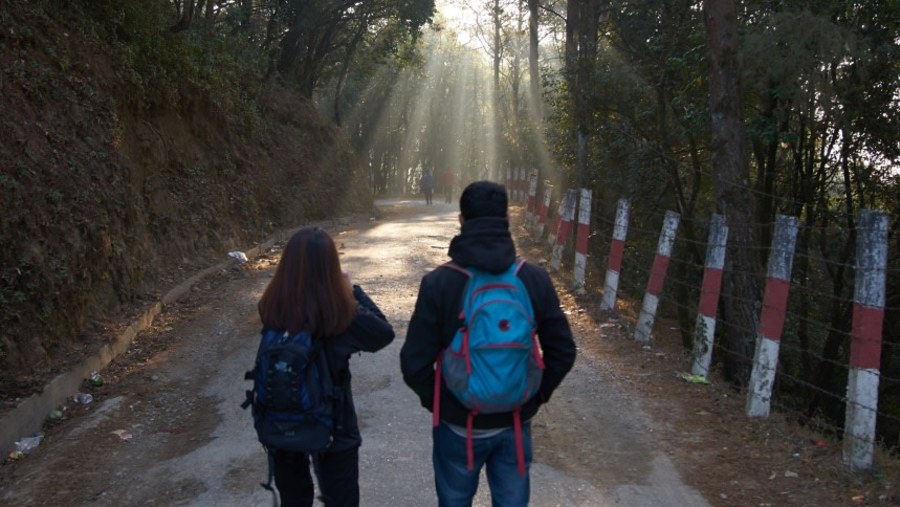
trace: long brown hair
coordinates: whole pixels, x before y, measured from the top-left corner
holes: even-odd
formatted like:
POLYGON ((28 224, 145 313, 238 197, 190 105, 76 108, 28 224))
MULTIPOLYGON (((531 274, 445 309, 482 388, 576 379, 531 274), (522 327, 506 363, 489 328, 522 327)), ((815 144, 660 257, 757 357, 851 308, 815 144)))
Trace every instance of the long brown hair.
POLYGON ((356 310, 356 302, 350 286, 342 272, 337 250, 333 241, 327 232, 317 227, 307 227, 299 230, 292 236, 285 247, 274 276, 261 297, 258 306, 260 317, 264 327, 270 329, 284 329, 293 334, 305 328, 315 337, 335 336, 349 328, 356 310))

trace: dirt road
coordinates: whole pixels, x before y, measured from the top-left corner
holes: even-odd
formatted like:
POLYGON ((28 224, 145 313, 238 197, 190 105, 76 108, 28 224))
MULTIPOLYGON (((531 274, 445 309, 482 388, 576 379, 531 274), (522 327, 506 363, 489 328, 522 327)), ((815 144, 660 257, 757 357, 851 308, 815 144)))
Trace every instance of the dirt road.
MULTIPOLYGON (((0 501, 4 505, 84 505, 115 506, 160 505, 233 506, 270 505, 272 496, 257 485, 266 475, 265 455, 255 439, 249 413, 238 408, 247 384, 242 376, 253 360, 259 328, 255 305, 279 257, 277 250, 198 284, 189 296, 162 315, 150 331, 139 336, 126 354, 101 373, 106 383, 92 392, 96 399, 88 405, 70 404, 63 420, 47 429, 39 449, 3 470, 0 501)), ((379 201, 379 218, 331 231, 341 249, 343 265, 355 283, 362 285, 394 324, 398 339, 382 352, 352 357, 353 387, 364 439, 361 451, 361 492, 364 506, 420 507, 435 504, 430 461, 430 417, 401 379, 398 356, 422 274, 446 260, 447 244, 458 230, 455 205, 441 204, 426 207, 421 201, 379 201)), ((685 483, 655 438, 655 423, 642 411, 640 399, 617 382, 612 373, 594 358, 581 354, 572 373, 534 421, 535 461, 532 472, 532 506, 706 506, 708 501, 685 483)), ((577 326, 579 342, 597 337, 599 326, 577 326)), ((490 505, 484 482, 475 505, 490 505)))

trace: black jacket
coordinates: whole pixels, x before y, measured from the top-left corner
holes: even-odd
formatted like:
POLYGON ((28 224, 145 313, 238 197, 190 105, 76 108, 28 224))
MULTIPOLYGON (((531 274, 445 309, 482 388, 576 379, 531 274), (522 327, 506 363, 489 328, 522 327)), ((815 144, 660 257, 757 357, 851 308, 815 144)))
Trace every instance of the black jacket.
MULTIPOLYGON (((433 411, 435 374, 434 367, 439 353, 448 346, 460 324, 458 319, 467 276, 453 269, 437 268, 424 276, 421 282, 415 308, 409 324, 406 340, 401 351, 401 367, 405 382, 418 395, 423 406, 433 411)), ((521 407, 522 420, 530 419, 550 396, 573 366, 576 355, 576 348, 568 322, 560 307, 558 297, 547 272, 539 267, 525 263, 518 273, 530 296, 537 326, 538 339, 542 349, 545 368, 539 392, 521 407)), ((505 218, 479 218, 463 222, 461 234, 451 240, 448 256, 458 265, 498 273, 508 268, 516 260, 516 251, 505 218)), ((466 425, 468 411, 442 384, 440 414, 443 421, 462 426, 466 425)), ((511 413, 479 414, 474 419, 474 428, 500 428, 514 425, 511 413)))
POLYGON ((333 376, 344 384, 345 393, 343 409, 340 411, 341 427, 335 431, 334 441, 329 449, 335 451, 343 450, 361 445, 361 438, 352 394, 349 361, 351 355, 357 352, 375 352, 387 346, 395 336, 394 330, 378 307, 358 285, 354 285, 353 290, 357 303, 357 311, 349 329, 337 336, 328 339, 327 344, 330 355, 333 376))

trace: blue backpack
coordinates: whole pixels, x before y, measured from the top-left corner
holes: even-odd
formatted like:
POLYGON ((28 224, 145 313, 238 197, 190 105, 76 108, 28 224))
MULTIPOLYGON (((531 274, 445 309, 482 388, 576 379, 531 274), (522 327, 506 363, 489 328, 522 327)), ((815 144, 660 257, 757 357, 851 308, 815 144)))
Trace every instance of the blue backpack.
POLYGON ((449 391, 470 411, 467 420, 467 449, 469 470, 473 468, 472 427, 474 417, 478 414, 513 412, 520 472, 524 474, 524 459, 521 436, 520 406, 536 394, 541 382, 544 365, 536 335, 536 327, 532 305, 527 290, 517 275, 524 261, 520 259, 502 273, 496 274, 473 269, 466 269, 449 262, 442 266, 465 273, 469 277, 464 293, 460 318, 462 324, 455 334, 450 344, 437 358, 435 399, 433 424, 439 425, 440 383, 442 378, 449 391))
POLYGON ((247 397, 241 407, 251 406, 255 429, 259 440, 265 447, 288 451, 313 452, 324 450, 330 445, 335 424, 336 390, 323 340, 313 340, 309 332, 302 331, 294 335, 282 330, 263 330, 254 368, 245 374, 245 379, 254 381, 252 389, 247 391, 247 397))
POLYGON ((272 484, 274 464, 272 450, 280 450, 315 454, 328 448, 332 444, 334 430, 340 426, 339 414, 342 407, 342 383, 334 379, 327 347, 323 340, 313 340, 309 332, 303 331, 293 335, 283 330, 268 330, 264 328, 253 368, 245 374, 245 380, 252 380, 253 384, 241 406, 245 409, 251 407, 257 437, 268 453, 268 482, 261 485, 275 494, 272 484))

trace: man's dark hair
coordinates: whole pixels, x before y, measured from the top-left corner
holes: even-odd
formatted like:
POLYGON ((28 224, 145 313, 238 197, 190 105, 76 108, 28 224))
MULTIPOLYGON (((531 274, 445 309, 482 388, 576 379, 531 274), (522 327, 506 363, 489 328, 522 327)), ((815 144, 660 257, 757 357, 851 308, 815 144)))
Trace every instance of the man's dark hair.
POLYGON ((476 181, 466 187, 460 197, 460 211, 464 220, 486 217, 493 217, 506 218, 508 201, 506 189, 503 185, 488 181, 476 181))

